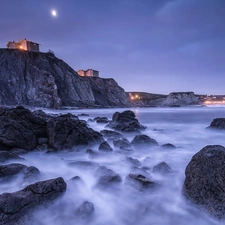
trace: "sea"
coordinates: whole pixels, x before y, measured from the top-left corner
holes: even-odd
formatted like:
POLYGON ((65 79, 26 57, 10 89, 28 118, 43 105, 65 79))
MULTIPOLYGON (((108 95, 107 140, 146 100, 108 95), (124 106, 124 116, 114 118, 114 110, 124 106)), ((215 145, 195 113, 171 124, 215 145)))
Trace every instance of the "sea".
MULTIPOLYGON (((38 225, 86 224, 97 225, 214 225, 223 224, 211 217, 201 209, 186 200, 182 193, 182 189, 185 178, 185 169, 194 154, 195 154, 207 145, 220 145, 225 146, 225 132, 217 131, 206 129, 210 124, 214 118, 225 117, 225 107, 219 106, 207 107, 197 106, 190 107, 168 108, 130 108, 134 112, 139 122, 147 127, 142 133, 147 135, 156 140, 160 146, 150 147, 141 147, 132 151, 117 151, 116 149, 111 153, 106 153, 96 157, 91 158, 83 151, 65 151, 55 154, 50 154, 43 151, 32 152, 23 156, 25 159, 24 164, 28 166, 35 166, 40 170, 42 180, 52 179, 58 177, 63 177, 67 184, 67 190, 65 194, 53 204, 47 208, 43 208, 39 209, 34 212, 32 221, 38 225), (69 166, 69 162, 75 162, 78 161, 89 161, 98 163, 118 173, 121 177, 122 181, 119 187, 114 187, 110 189, 98 188, 95 169, 74 167, 69 166), (146 191, 135 189, 137 188, 125 184, 126 177, 130 174, 140 174, 144 174, 149 180, 153 181, 158 185, 152 190, 146 191), (93 202, 94 210, 93 215, 89 218, 77 216, 77 210, 84 201, 93 202), (171 173, 165 174, 155 173, 152 168, 161 162, 166 162, 171 169, 171 173), (137 166, 131 164, 127 159, 129 156, 140 161, 141 165, 137 166), (168 143, 172 144, 177 147, 173 149, 162 148, 161 146, 168 143), (75 176, 79 176, 82 182, 75 183, 70 180, 75 176)), ((89 127, 97 131, 105 129, 106 124, 98 123, 91 121, 96 117, 106 117, 110 120, 115 112, 121 112, 129 109, 119 108, 114 108, 110 109, 85 109, 43 110, 51 114, 63 114, 70 113, 75 115, 86 114, 78 118, 87 121, 89 127)), ((19 178, 4 185, 0 185, 0 192, 14 192, 22 189, 24 185, 19 178)), ((134 138, 135 134, 129 134, 125 137, 130 141, 134 138)), ((98 146, 95 146, 91 149, 98 152, 98 146)), ((109 139, 109 143, 113 149, 113 145, 109 139)))

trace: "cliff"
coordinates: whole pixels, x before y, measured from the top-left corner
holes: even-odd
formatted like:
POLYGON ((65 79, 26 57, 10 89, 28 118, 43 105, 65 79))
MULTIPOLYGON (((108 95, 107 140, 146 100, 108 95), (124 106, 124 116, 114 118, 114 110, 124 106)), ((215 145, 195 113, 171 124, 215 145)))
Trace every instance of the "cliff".
POLYGON ((81 77, 67 64, 50 53, 30 52, 11 49, 0 49, 0 105, 20 105, 42 107, 46 107, 59 108, 64 106, 81 107, 124 107, 129 106, 129 102, 124 91, 113 79, 109 79, 85 77, 81 77))
POLYGON ((163 106, 181 106, 192 105, 199 104, 199 100, 198 99, 195 95, 194 92, 172 92, 174 93, 170 93, 164 101, 162 105, 163 106))

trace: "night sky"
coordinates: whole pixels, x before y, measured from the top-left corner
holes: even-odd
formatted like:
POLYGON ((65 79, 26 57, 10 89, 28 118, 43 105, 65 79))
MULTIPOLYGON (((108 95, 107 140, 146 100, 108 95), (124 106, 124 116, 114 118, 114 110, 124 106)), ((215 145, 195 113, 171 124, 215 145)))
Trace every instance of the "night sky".
POLYGON ((76 70, 92 68, 100 71, 100 76, 104 78, 113 78, 127 91, 141 91, 167 94, 173 91, 193 91, 198 94, 225 94, 225 0, 53 0, 0 0, 0 48, 5 48, 8 41, 17 41, 24 38, 41 44, 41 51, 45 52, 50 49, 54 51, 56 56, 62 59, 76 70), (50 14, 53 8, 58 12, 56 18, 50 14))

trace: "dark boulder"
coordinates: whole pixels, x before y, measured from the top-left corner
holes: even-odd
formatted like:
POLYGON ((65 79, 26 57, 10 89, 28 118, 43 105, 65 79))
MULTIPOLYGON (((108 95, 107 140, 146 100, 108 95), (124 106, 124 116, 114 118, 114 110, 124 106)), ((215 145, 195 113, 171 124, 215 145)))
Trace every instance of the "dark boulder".
POLYGON ((186 178, 183 187, 183 193, 185 197, 193 203, 207 211, 210 214, 220 219, 225 219, 225 157, 225 147, 218 145, 208 145, 195 154, 187 166, 185 172, 186 178))
POLYGON ((208 128, 214 129, 225 130, 225 118, 215 118, 211 123, 209 127, 208 128))
POLYGON ((167 163, 163 162, 160 162, 160 163, 153 167, 153 172, 165 174, 166 173, 170 173, 171 172, 171 168, 170 167, 167 163))
POLYGON ((128 149, 132 150, 132 148, 130 142, 125 138, 116 138, 118 139, 114 139, 113 142, 114 147, 120 149, 128 149))
POLYGON ((52 119, 48 121, 47 129, 49 137, 49 146, 55 149, 71 149, 76 146, 82 146, 99 143, 103 141, 102 135, 92 129, 87 127, 86 123, 82 121, 72 119, 70 115, 63 115, 52 119))
POLYGON ((94 122, 95 121, 98 123, 108 123, 109 121, 107 117, 98 117, 94 118, 94 122))
POLYGON ((4 145, 6 150, 16 148, 22 148, 28 150, 33 150, 38 144, 38 138, 43 137, 47 137, 46 122, 44 119, 38 117, 31 113, 31 111, 20 106, 19 107, 10 109, 0 109, 0 145, 4 145))
POLYGON ((149 180, 146 176, 139 174, 128 174, 130 175, 126 176, 125 180, 125 184, 140 191, 142 191, 155 187, 155 182, 149 180))
POLYGON ((137 159, 131 157, 127 157, 127 160, 131 165, 139 167, 141 166, 141 162, 137 159))
POLYGON ((138 134, 140 130, 144 130, 146 127, 140 124, 138 120, 137 120, 135 115, 133 111, 128 110, 121 113, 117 112, 113 114, 112 120, 107 126, 113 129, 123 132, 138 132, 138 134))
POLYGON ((12 193, 3 193, 0 197, 0 220, 2 225, 27 224, 23 222, 29 217, 29 216, 37 207, 52 203, 52 201, 59 197, 66 189, 66 184, 62 178, 57 178, 55 179, 38 182, 34 184, 28 186, 22 190, 12 193))
POLYGON ((84 222, 86 221, 87 222, 93 217, 95 210, 94 204, 88 201, 85 201, 77 208, 76 213, 77 217, 84 222))
POLYGON ((105 167, 106 166, 101 166, 97 169, 96 174, 97 178, 98 176, 97 185, 98 187, 103 188, 111 187, 116 185, 120 183, 121 183, 122 179, 121 178, 117 173, 112 170, 105 167))
POLYGON ((118 132, 110 130, 106 130, 106 129, 99 132, 106 138, 122 138, 123 137, 122 134, 121 134, 118 132))
POLYGON ((0 163, 6 162, 12 160, 14 161, 17 160, 15 161, 22 160, 24 159, 20 157, 13 153, 6 151, 0 151, 0 163))
POLYGON ((148 137, 150 136, 145 135, 141 134, 143 135, 136 135, 131 142, 132 145, 139 145, 154 146, 158 146, 158 144, 156 140, 152 138, 148 137))
POLYGON ((24 174, 27 167, 28 166, 26 166, 22 164, 16 163, 11 163, 13 164, 1 165, 0 168, 0 178, 9 178, 16 175, 20 174, 24 174))
POLYGON ((39 169, 33 166, 31 166, 25 169, 24 179, 24 182, 27 184, 34 182, 38 180, 40 176, 40 172, 39 169))
POLYGON ((99 147, 99 151, 109 152, 113 151, 113 150, 109 144, 105 141, 101 143, 99 147))
POLYGON ((168 144, 163 144, 161 147, 165 149, 175 149, 176 147, 176 146, 170 143, 166 143, 168 144))

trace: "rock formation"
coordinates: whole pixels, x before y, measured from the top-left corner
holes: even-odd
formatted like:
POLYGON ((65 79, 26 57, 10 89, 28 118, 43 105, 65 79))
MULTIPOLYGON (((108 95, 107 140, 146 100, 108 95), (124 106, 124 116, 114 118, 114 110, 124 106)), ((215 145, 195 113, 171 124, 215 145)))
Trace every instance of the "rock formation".
POLYGON ((0 105, 20 105, 44 107, 51 107, 58 108, 64 106, 85 107, 91 107, 128 106, 129 104, 127 96, 123 89, 112 79, 108 79, 87 77, 81 77, 67 64, 50 53, 33 52, 23 51, 12 49, 0 49, 0 105))
POLYGON ((211 123, 209 127, 208 128, 221 130, 225 130, 225 118, 215 118, 211 123))
POLYGON ((162 105, 165 106, 181 106, 192 105, 199 104, 198 98, 197 98, 193 92, 172 92, 174 93, 170 93, 165 100, 162 105))
POLYGON ((218 145, 210 145, 205 147, 196 154, 194 155, 186 168, 185 174, 186 176, 183 188, 183 193, 186 198, 198 206, 204 209, 212 215, 220 219, 225 219, 225 164, 225 147, 218 145))

